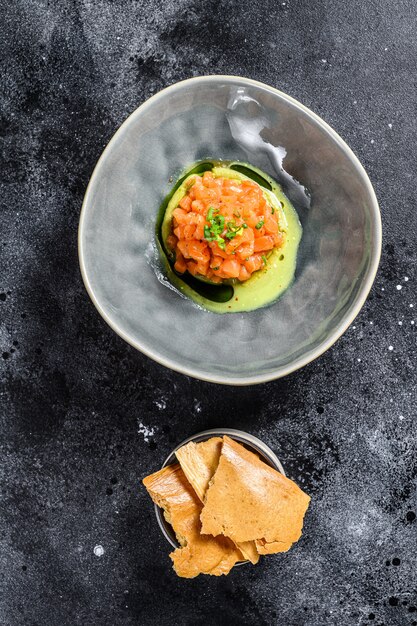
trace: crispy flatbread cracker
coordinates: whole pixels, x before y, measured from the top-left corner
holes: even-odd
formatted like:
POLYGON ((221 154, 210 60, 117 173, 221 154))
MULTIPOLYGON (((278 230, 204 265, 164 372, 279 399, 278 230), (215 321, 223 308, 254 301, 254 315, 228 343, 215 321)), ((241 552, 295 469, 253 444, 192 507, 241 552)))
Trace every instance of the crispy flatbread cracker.
POLYGON ((247 541, 245 542, 235 542, 236 547, 239 549, 243 556, 253 564, 258 564, 260 552, 258 552, 256 544, 254 541, 247 541))
POLYGON ((190 442, 177 450, 175 454, 187 479, 195 491, 201 502, 204 502, 205 495, 211 479, 217 468, 221 452, 223 441, 221 437, 213 437, 205 441, 198 443, 190 442))
MULTIPOLYGON (((190 442, 176 451, 177 458, 186 477, 201 501, 204 502, 206 493, 212 478, 218 466, 219 460, 221 453, 223 441, 221 437, 214 437, 199 443, 190 442)), ((255 565, 259 560, 259 553, 255 544, 253 541, 236 543, 237 548, 242 552, 243 556, 255 565)))
POLYGON ((206 495, 205 505, 201 513, 202 533, 216 535, 223 534, 237 542, 264 539, 266 543, 278 542, 291 543, 297 541, 301 535, 304 515, 311 499, 295 483, 262 461, 254 454, 225 435, 218 467, 206 495))
POLYGON ((265 555, 283 552, 287 551, 291 548, 292 544, 291 542, 281 542, 279 541, 266 543, 265 539, 257 539, 255 542, 257 550, 260 555, 265 555))
POLYGON ((201 573, 218 576, 229 572, 236 562, 242 560, 243 556, 231 540, 223 536, 217 537, 201 535, 201 527, 200 516, 203 505, 197 497, 179 465, 168 466, 144 479, 143 483, 154 502, 159 506, 163 508, 166 519, 171 524, 181 546, 170 554, 176 572, 180 577, 192 578, 201 573))

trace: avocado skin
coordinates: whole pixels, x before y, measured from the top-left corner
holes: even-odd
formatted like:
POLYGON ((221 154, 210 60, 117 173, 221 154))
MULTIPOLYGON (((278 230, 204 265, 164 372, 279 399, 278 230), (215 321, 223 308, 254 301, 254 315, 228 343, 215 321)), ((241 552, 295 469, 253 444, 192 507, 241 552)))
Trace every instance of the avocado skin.
POLYGON ((295 210, 277 182, 257 168, 249 164, 233 161, 218 161, 206 159, 184 170, 170 192, 165 198, 159 210, 156 226, 156 241, 161 260, 167 277, 175 289, 201 307, 215 313, 229 313, 250 311, 271 304, 289 287, 293 280, 295 271, 297 250, 302 234, 302 229, 295 210), (171 231, 172 213, 187 190, 186 182, 189 177, 195 174, 200 174, 210 170, 216 175, 241 180, 249 178, 253 180, 263 188, 269 202, 277 207, 280 211, 286 225, 286 242, 282 248, 272 250, 268 257, 268 262, 266 267, 255 272, 252 277, 243 283, 234 280, 226 281, 221 284, 215 284, 201 278, 194 277, 188 273, 178 274, 173 267, 175 260, 174 255, 166 244, 166 240, 171 231), (281 203, 282 209, 277 201, 281 203))

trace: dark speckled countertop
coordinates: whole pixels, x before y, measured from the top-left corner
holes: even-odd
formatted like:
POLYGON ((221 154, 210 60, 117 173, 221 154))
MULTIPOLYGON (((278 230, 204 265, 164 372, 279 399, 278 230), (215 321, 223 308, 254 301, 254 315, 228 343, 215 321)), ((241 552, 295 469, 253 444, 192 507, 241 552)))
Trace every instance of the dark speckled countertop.
POLYGON ((185 625, 417 625, 416 419, 417 221, 415 181, 417 156, 417 17, 415 0, 287 1, 101 0, 0 0, 0 79, 1 280, 0 289, 1 419, 0 626, 185 625), (83 193, 101 151, 124 118, 150 95, 181 78, 210 73, 238 74, 264 81, 294 96, 323 117, 349 143, 367 169, 382 207, 384 238, 381 268, 367 304, 346 334, 320 359, 285 379, 252 388, 220 388, 167 371, 122 342, 99 317, 83 288, 77 261, 77 228, 83 193), (257 567, 239 567, 228 577, 179 580, 171 570, 167 545, 156 524, 152 507, 138 480, 158 466, 175 444, 196 431, 218 426, 243 428, 259 436, 277 452, 289 474, 314 497, 302 539, 289 553, 266 559, 257 567))

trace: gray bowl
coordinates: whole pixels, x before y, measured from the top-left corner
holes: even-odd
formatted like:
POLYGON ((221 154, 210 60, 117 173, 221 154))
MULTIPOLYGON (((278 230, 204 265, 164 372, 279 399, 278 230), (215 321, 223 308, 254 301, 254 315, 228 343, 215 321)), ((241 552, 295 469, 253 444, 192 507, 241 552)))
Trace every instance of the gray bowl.
POLYGON ((348 327, 362 307, 375 277, 381 250, 381 223, 377 201, 370 182, 361 164, 343 140, 320 118, 294 99, 271 87, 248 79, 228 76, 210 76, 195 78, 173 85, 152 97, 135 111, 122 125, 108 145, 95 168, 84 199, 79 228, 79 256, 82 275, 89 295, 102 316, 117 333, 133 346, 164 365, 188 375, 213 382, 238 385, 264 382, 287 374, 303 366, 326 351, 348 327), (275 304, 252 312, 221 315, 202 310, 170 288, 156 254, 154 230, 158 208, 182 169, 196 161, 207 157, 245 161, 259 167, 279 181, 298 210, 304 232, 300 246, 295 282, 275 304), (300 181, 311 193, 311 205, 302 187, 295 181, 300 181))
MULTIPOLYGON (((227 435, 242 444, 253 452, 257 453, 262 460, 270 466, 277 470, 285 476, 285 472, 280 461, 273 451, 262 441, 249 433, 234 429, 214 429, 203 431, 187 438, 174 449, 163 463, 162 467, 178 462, 174 453, 180 448, 191 441, 198 443, 206 440, 212 437, 220 437, 227 435)), ((163 510, 155 504, 154 507, 158 524, 163 534, 170 544, 175 548, 180 547, 171 525, 166 520, 163 514, 163 510)), ((235 565, 241 565, 249 562, 245 560, 238 563, 235 565)))

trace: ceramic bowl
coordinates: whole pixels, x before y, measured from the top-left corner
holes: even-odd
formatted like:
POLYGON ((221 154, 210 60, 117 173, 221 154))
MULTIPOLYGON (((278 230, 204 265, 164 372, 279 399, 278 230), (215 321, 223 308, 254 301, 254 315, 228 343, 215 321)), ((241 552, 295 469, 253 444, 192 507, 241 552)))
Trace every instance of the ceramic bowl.
MULTIPOLYGON (((234 429, 213 429, 204 431, 196 434, 186 439, 175 448, 167 458, 162 467, 178 462, 174 453, 181 447, 191 441, 198 443, 214 437, 220 437, 227 435, 247 447, 250 451, 254 452, 266 463, 280 472, 285 476, 285 472, 280 461, 273 451, 261 440, 249 433, 234 429)), ((155 504, 155 513, 158 524, 163 534, 170 544, 175 548, 180 547, 171 526, 164 517, 162 509, 155 504)), ((236 564, 239 565, 249 562, 243 561, 236 564)))
POLYGON ((209 76, 190 79, 167 88, 144 103, 123 123, 104 151, 94 171, 84 199, 79 228, 79 255, 82 274, 88 293, 103 318, 126 341, 163 365, 191 376, 214 382, 234 385, 259 383, 283 376, 303 366, 326 351, 348 327, 360 310, 372 285, 379 261, 381 244, 381 225, 377 199, 363 167, 344 141, 320 118, 297 101, 272 87, 248 79, 228 76, 209 76), (202 310, 170 288, 158 261, 154 238, 155 221, 161 202, 182 170, 194 162, 208 157, 248 162, 260 168, 278 181, 297 209, 303 228, 294 283, 281 298, 270 306, 247 313, 217 314, 202 310))

